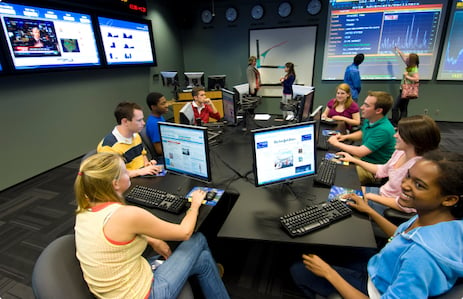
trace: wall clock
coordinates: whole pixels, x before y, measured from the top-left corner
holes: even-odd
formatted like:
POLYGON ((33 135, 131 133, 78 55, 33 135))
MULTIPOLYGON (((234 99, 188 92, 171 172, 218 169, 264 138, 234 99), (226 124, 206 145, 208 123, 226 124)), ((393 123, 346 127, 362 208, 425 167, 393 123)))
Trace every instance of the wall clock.
POLYGON ((262 18, 264 14, 264 9, 262 5, 258 4, 257 4, 253 6, 251 10, 251 15, 253 19, 258 20, 262 18))
POLYGON ((211 23, 211 22, 213 18, 212 12, 208 9, 206 9, 201 12, 201 19, 203 23, 207 24, 211 23))
POLYGON ((307 12, 311 15, 315 15, 319 13, 321 11, 322 5, 320 0, 310 0, 307 6, 307 12))
POLYGON ((278 7, 278 14, 279 16, 284 18, 289 16, 291 14, 292 10, 292 6, 290 2, 284 1, 285 2, 281 2, 278 7))
POLYGON ((232 22, 236 20, 238 16, 238 12, 236 8, 232 7, 230 7, 226 9, 225 13, 225 17, 227 21, 232 22))

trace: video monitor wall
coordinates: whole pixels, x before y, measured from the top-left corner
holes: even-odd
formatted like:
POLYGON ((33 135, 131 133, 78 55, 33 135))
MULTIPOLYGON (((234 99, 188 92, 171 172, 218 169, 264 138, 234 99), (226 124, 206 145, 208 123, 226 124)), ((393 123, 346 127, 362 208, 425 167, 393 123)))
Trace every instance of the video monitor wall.
POLYGON ((44 69, 55 68, 99 66, 101 63, 93 28, 91 16, 87 14, 61 10, 0 2, 0 15, 3 32, 8 48, 10 57, 15 70, 44 69))
POLYGON ((98 17, 98 23, 106 59, 107 65, 140 65, 144 64, 149 65, 156 65, 151 22, 147 20, 131 21, 105 17, 98 17))
POLYGON ((397 47, 405 53, 417 53, 420 58, 420 79, 428 80, 432 78, 443 28, 447 2, 446 0, 391 0, 387 1, 331 0, 329 4, 329 10, 322 76, 322 80, 343 80, 345 68, 353 62, 353 57, 359 53, 365 53, 365 60, 360 66, 361 78, 378 80, 385 79, 401 79, 405 66, 400 56, 396 54, 394 48, 397 47))
POLYGON ((463 35, 461 31, 463 27, 463 0, 454 0, 451 14, 449 20, 448 27, 438 72, 437 76, 437 80, 463 80, 463 35))

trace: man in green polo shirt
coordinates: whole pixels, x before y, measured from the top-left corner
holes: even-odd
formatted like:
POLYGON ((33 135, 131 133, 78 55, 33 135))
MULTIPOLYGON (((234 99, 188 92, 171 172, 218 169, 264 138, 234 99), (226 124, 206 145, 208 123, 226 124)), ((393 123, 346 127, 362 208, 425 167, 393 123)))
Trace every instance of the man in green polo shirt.
MULTIPOLYGON (((364 120, 361 130, 355 132, 350 134, 333 136, 329 138, 328 142, 341 150, 349 153, 360 158, 365 161, 375 164, 385 164, 390 158, 395 149, 395 139, 393 136, 395 132, 394 128, 386 116, 393 104, 393 99, 391 95, 385 92, 379 91, 369 91, 367 96, 363 104, 360 108, 364 120), (345 140, 352 140, 354 141, 361 140, 362 144, 358 146, 356 145, 348 145, 341 142, 345 140)), ((376 180, 373 174, 357 165, 357 170, 361 185, 366 185, 376 180)))

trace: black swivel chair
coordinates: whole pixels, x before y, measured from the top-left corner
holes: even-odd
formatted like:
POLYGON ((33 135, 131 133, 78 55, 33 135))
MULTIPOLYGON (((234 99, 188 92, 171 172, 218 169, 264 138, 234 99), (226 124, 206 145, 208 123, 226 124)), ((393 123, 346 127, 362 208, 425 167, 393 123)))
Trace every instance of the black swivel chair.
MULTIPOLYGON (((93 299, 95 298, 89 290, 82 273, 79 262, 76 256, 75 237, 72 233, 61 237, 50 243, 43 251, 37 260, 32 273, 32 288, 36 299, 59 299, 63 298, 70 299, 93 299)), ((179 295, 178 299, 187 299, 194 298, 190 284, 187 282, 179 295)))
POLYGON ((148 159, 151 160, 153 159, 157 160, 157 156, 158 156, 154 148, 153 144, 150 139, 146 132, 146 127, 145 127, 141 130, 140 134, 144 146, 148 153, 148 159))

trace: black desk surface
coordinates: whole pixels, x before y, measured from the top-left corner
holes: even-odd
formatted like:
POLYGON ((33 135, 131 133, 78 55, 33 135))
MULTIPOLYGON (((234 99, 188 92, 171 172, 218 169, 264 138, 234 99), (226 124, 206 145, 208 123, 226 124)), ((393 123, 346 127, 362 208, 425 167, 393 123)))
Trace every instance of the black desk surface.
MULTIPOLYGON (((303 208, 307 205, 321 203, 326 201, 330 188, 315 186, 311 177, 295 181, 288 185, 284 184, 255 188, 252 170, 252 142, 250 132, 243 132, 240 127, 233 128, 229 127, 224 130, 221 143, 211 147, 214 182, 226 181, 226 177, 234 176, 227 189, 236 190, 240 195, 238 199, 219 232, 218 237, 292 243, 304 243, 309 244, 376 248, 376 243, 372 227, 368 217, 355 211, 353 216, 302 237, 292 238, 281 228, 279 217, 290 212, 303 208)), ((359 181, 354 165, 344 166, 339 164, 337 171, 335 185, 351 188, 360 189, 359 181)), ((265 126, 270 125, 268 121, 256 121, 253 125, 265 126)), ((318 163, 326 152, 319 151, 318 163)))
MULTIPOLYGON (((255 188, 252 170, 252 154, 251 135, 250 131, 242 131, 242 126, 235 127, 224 127, 223 132, 216 144, 211 144, 210 149, 213 182, 209 186, 226 190, 216 207, 205 206, 201 207, 197 224, 197 229, 205 227, 218 237, 291 243, 361 247, 377 247, 369 218, 355 211, 353 216, 333 224, 325 228, 302 237, 294 238, 289 237, 280 225, 279 217, 290 212, 303 208, 307 205, 321 203, 326 201, 330 188, 315 186, 311 177, 295 181, 288 185, 284 184, 255 188)), ((205 183, 177 175, 168 173, 165 177, 132 178, 132 185, 143 185, 163 190, 173 194, 184 195, 195 186, 205 186, 205 183)), ((359 182, 354 165, 344 166, 339 165, 335 185, 359 189, 359 182)), ((147 209, 157 216, 165 220, 175 223, 180 223, 185 213, 177 215, 153 209, 147 209)), ((270 126, 276 122, 270 121, 248 121, 248 129, 270 126)), ((323 157, 324 152, 318 152, 319 158, 323 157)), ((277 122, 278 126, 286 122, 277 122)))

